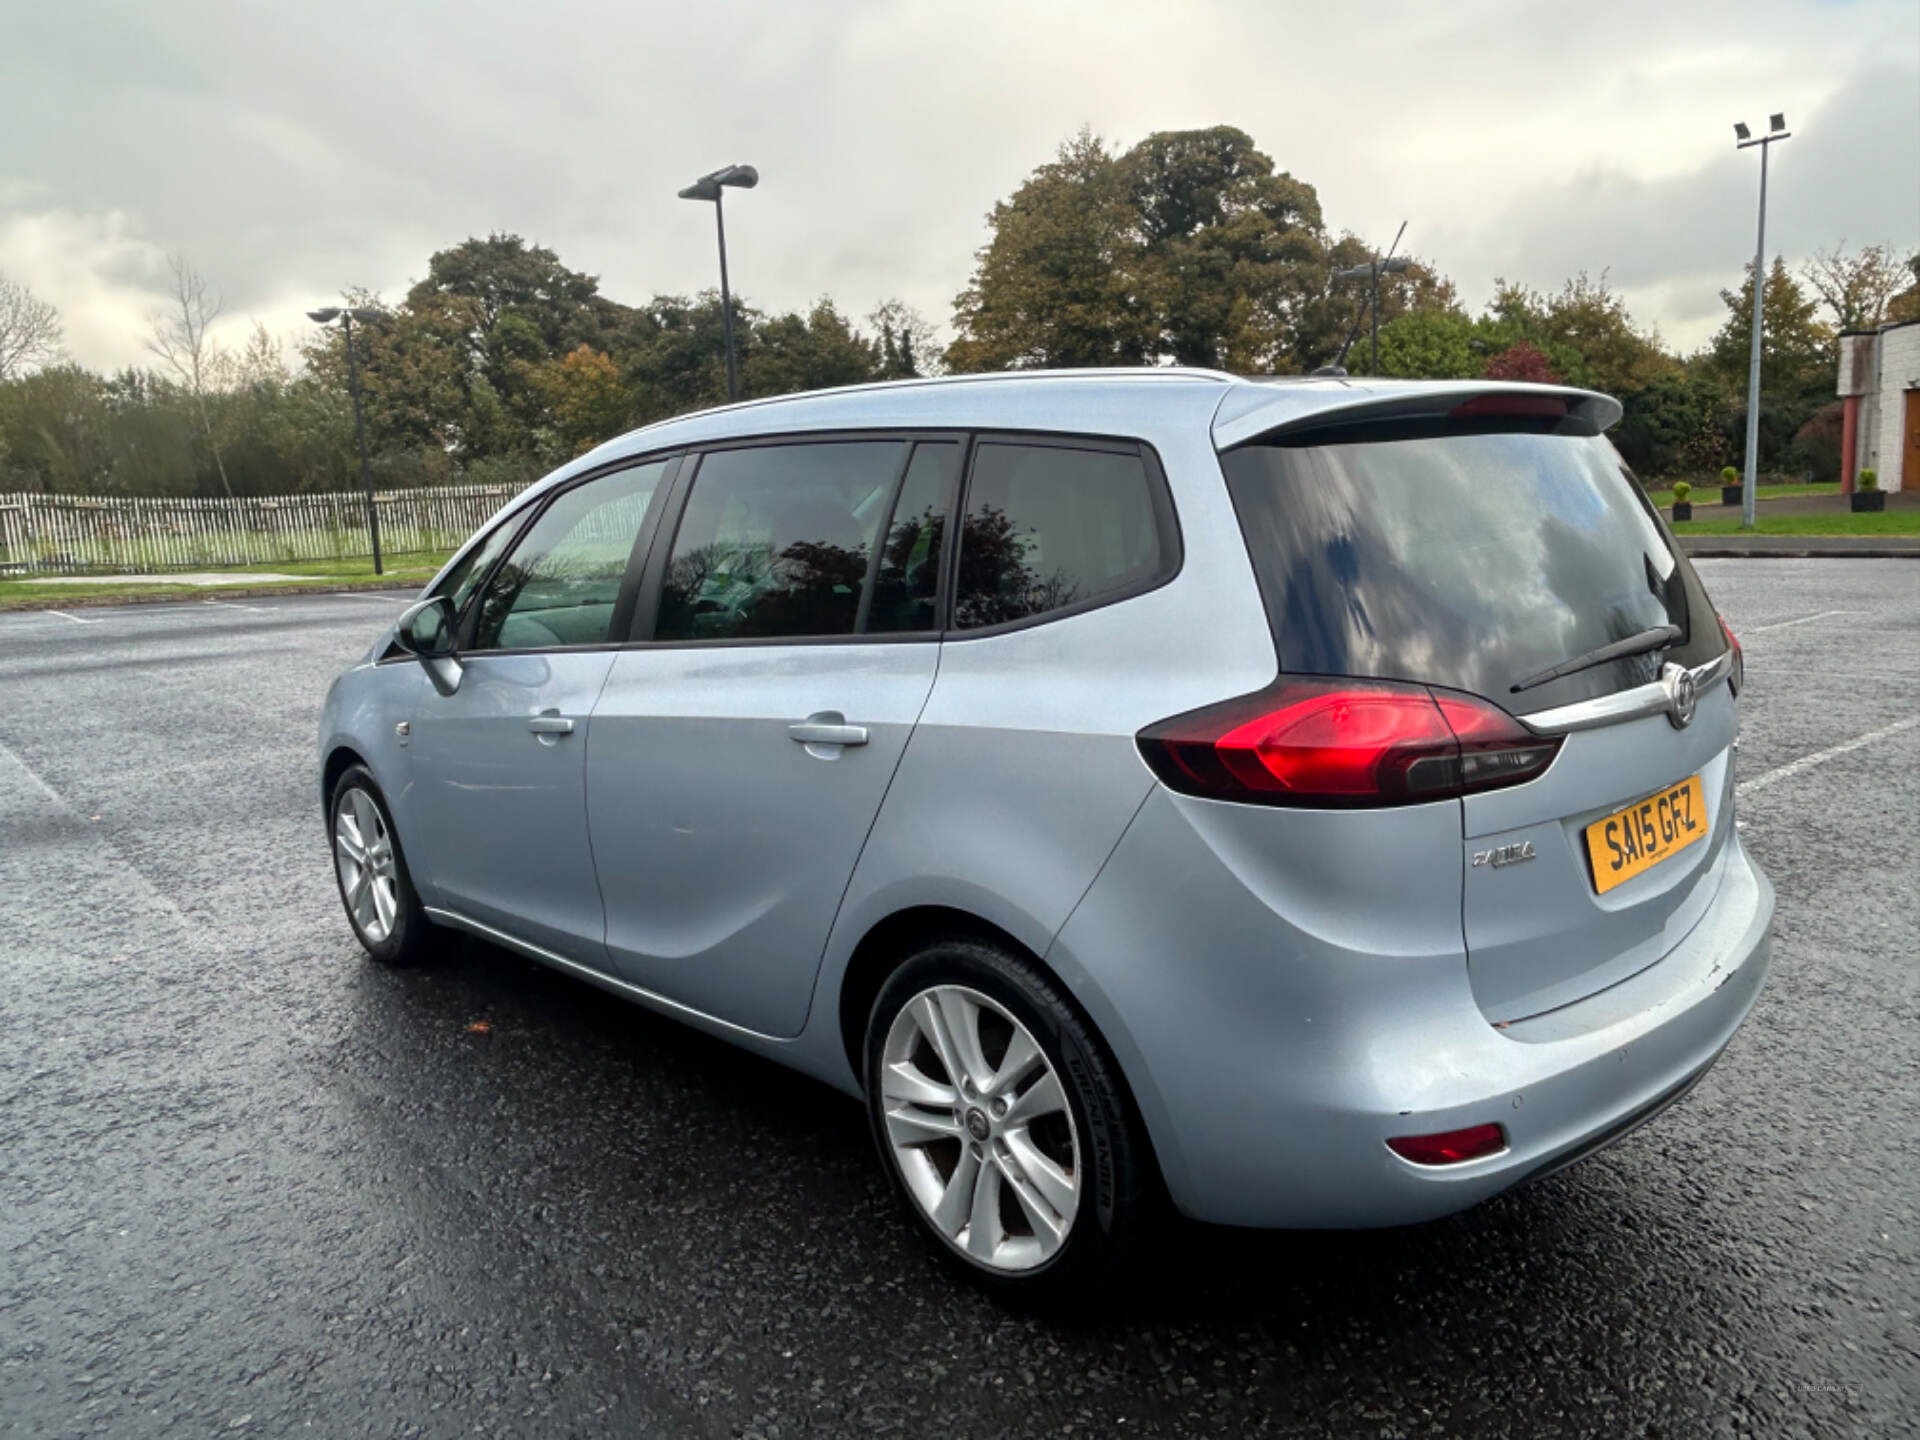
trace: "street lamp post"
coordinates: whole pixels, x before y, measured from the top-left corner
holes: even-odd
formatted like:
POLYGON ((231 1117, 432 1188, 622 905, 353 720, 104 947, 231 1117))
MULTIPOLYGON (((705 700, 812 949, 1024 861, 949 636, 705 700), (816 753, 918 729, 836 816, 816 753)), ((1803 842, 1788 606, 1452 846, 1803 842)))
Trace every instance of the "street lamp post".
POLYGON ((357 444, 375 576, 383 574, 383 568, 377 512, 372 489, 352 328, 355 319, 367 322, 380 318, 381 312, 370 308, 325 307, 308 313, 308 318, 323 326, 330 324, 337 318, 342 320, 349 367, 350 391, 354 414, 357 444))
POLYGON ((723 187, 750 189, 758 183, 758 172, 752 165, 728 165, 708 174, 678 192, 678 198, 712 202, 715 210, 719 252, 719 261, 728 397, 730 403, 739 397, 727 267, 722 196, 723 187))
POLYGON ((1749 387, 1742 503, 1742 529, 1754 528, 1756 516, 1757 457, 1761 395, 1762 338, 1763 333, 1764 249, 1768 148, 1773 143, 1790 137, 1782 112, 1770 115, 1769 134, 1754 138, 1745 123, 1735 122, 1737 149, 1759 146, 1762 151, 1758 228, 1753 277, 1749 387))

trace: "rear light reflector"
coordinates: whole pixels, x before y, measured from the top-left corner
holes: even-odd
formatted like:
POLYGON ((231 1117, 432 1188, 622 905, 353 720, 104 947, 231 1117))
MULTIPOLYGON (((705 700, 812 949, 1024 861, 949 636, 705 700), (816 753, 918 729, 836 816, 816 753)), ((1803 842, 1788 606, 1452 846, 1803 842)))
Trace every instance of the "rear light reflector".
POLYGON ((1730 692, 1737 696, 1744 684, 1744 658, 1743 647, 1723 617, 1716 614, 1719 625, 1733 654, 1733 662, 1729 677, 1730 692))
POLYGON ((1387 1140, 1388 1147, 1402 1157, 1416 1164, 1438 1166, 1457 1164, 1495 1154, 1506 1147, 1503 1129, 1498 1124, 1483 1124, 1464 1129, 1436 1134, 1398 1137, 1387 1140))
POLYGON ((1136 743, 1158 778, 1178 792, 1214 799, 1313 808, 1361 808, 1427 802, 1523 782, 1545 771, 1562 741, 1535 735, 1499 707, 1477 697, 1400 682, 1284 677, 1262 691, 1171 718, 1141 731, 1136 743))

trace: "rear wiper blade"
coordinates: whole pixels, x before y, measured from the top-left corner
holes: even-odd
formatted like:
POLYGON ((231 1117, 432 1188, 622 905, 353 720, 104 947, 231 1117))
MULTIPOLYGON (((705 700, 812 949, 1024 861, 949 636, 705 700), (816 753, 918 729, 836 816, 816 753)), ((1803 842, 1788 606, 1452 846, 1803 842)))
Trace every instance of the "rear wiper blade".
POLYGON ((1518 693, 1566 676, 1615 660, 1671 647, 1682 638, 1682 630, 1673 624, 1654 627, 1564 661, 1522 679, 1511 686, 1511 693, 1518 693))

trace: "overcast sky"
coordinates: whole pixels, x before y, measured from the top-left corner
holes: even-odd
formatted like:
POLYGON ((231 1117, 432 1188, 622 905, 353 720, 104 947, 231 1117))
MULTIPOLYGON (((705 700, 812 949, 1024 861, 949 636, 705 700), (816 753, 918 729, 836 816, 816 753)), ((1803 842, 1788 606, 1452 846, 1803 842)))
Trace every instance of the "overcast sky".
POLYGON ((71 356, 94 367, 137 362, 169 251, 183 252, 224 295, 235 339, 252 317, 293 338, 304 310, 356 284, 397 299, 437 248, 498 229, 537 239, 625 302, 714 284, 711 209, 675 200, 677 187, 723 162, 756 163, 762 186, 729 206, 732 277, 752 304, 789 309, 829 294, 854 316, 898 295, 944 329, 993 205, 1083 123, 1122 145, 1154 130, 1233 123, 1319 194, 1328 223, 1386 244, 1404 217, 1410 246, 1450 275, 1475 310, 1500 276, 1553 288, 1574 270, 1609 271, 1639 318, 1685 349, 1710 336, 1753 243, 1757 154, 1734 152, 1731 122, 1785 110, 1795 137, 1773 151, 1768 246, 1794 260, 1841 242, 1920 245, 1920 4, 1913 0, 1578 3, 1302 4, 1268 0, 1029 0, 1001 5, 962 0, 702 0, 698 3, 323 0, 319 3, 96 4, 83 0, 0 0, 0 272, 60 306, 71 356))

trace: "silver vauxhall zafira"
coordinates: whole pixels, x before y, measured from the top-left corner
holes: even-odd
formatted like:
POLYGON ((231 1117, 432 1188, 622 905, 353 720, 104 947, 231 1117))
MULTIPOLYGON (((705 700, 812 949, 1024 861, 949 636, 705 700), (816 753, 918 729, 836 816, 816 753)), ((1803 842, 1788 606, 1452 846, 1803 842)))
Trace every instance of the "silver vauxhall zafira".
POLYGON ((1593 392, 1496 382, 1248 381, 1210 372, 1163 370, 982 376, 875 386, 741 404, 638 430, 573 461, 508 504, 329 693, 320 730, 321 784, 338 883, 355 934, 378 961, 410 962, 452 929, 513 949, 865 1098, 882 1161, 916 1220, 959 1265, 1009 1287, 1060 1286, 1121 1258, 1163 1196, 1188 1217, 1258 1227, 1381 1227, 1442 1216, 1597 1151, 1684 1095, 1725 1048, 1763 984, 1774 895, 1735 828, 1733 755, 1743 655, 1679 547, 1605 436, 1620 406, 1593 392))

